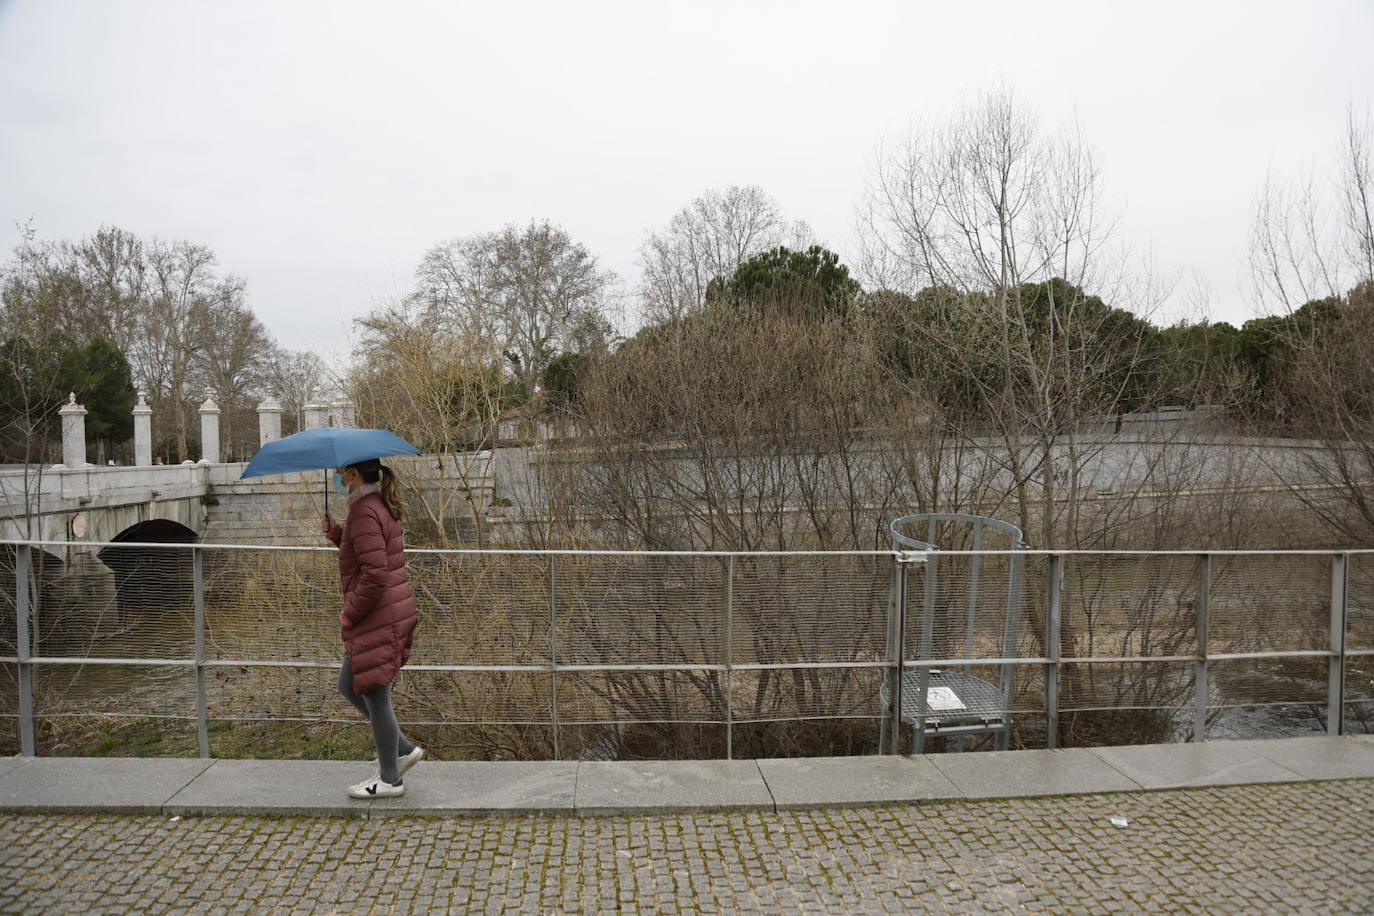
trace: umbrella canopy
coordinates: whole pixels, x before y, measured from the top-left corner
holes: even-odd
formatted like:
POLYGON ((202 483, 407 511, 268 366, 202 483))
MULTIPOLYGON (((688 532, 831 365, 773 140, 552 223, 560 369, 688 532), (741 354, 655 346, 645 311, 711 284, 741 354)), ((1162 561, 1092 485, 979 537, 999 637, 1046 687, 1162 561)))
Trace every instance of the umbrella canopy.
POLYGON ((264 445, 241 474, 241 478, 343 467, 366 460, 391 456, 419 454, 419 449, 395 434, 385 430, 321 427, 302 431, 264 445))

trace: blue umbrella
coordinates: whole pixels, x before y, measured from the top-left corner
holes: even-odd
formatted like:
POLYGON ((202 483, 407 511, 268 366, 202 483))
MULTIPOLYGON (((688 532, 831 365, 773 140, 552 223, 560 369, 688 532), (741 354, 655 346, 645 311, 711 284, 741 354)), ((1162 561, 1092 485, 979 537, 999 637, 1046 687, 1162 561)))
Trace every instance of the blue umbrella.
MULTIPOLYGON (((316 470, 327 470, 382 457, 419 454, 419 449, 400 437, 386 430, 322 427, 302 431, 264 445, 241 474, 241 478, 316 470)), ((328 478, 326 474, 325 485, 326 511, 328 504, 328 478)))

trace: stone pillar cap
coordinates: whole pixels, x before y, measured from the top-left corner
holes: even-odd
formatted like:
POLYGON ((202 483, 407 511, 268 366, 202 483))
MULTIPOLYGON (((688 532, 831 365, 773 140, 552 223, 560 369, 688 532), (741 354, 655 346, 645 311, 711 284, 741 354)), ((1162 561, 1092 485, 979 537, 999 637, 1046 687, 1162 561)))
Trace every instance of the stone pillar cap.
POLYGON ((212 399, 212 390, 206 389, 206 400, 200 405, 199 412, 203 414, 218 413, 221 411, 212 399))
POLYGON ((276 398, 270 389, 265 392, 265 398, 257 407, 258 412, 281 412, 283 409, 280 400, 276 398))
POLYGON ((140 389, 137 391, 138 401, 134 407, 132 412, 137 415, 151 414, 153 410, 146 402, 146 391, 140 389))
POLYGON ((67 416, 68 415, 84 415, 88 412, 83 406, 76 403, 74 393, 69 393, 69 400, 59 411, 59 415, 67 416))

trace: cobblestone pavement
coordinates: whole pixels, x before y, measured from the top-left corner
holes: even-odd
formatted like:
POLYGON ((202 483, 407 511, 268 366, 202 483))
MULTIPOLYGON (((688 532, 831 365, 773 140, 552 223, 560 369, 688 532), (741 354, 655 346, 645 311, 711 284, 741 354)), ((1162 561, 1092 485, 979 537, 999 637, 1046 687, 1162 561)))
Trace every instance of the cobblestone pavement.
POLYGON ((941 911, 1125 912, 1178 910, 1208 912, 1374 912, 1374 779, 1144 793, 785 812, 589 818, 382 819, 237 817, 170 818, 154 816, 0 815, 0 910, 7 912, 233 912, 264 909, 294 912, 520 912, 941 911))

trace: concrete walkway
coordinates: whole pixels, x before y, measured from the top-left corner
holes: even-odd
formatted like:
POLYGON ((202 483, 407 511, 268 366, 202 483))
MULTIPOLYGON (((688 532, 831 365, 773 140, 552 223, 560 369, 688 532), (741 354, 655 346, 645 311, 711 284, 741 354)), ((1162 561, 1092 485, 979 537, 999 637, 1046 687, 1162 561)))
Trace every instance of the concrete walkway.
POLYGON ((948 801, 1106 793, 1329 780, 1374 778, 1374 736, 1332 738, 1323 737, 1084 749, 996 752, 923 756, 664 762, 422 762, 406 776, 407 794, 397 799, 354 801, 345 797, 344 787, 369 775, 366 762, 125 758, 0 758, 0 811, 19 812, 190 815, 257 814, 332 815, 374 819, 401 816, 669 814, 714 811, 776 811, 948 801))
POLYGON ((1368 913, 1374 894, 1374 739, 1305 738, 1196 745, 879 758, 682 763, 422 763, 409 774, 403 800, 349 804, 342 787, 366 773, 367 763, 198 760, 0 758, 0 905, 0 912, 109 913, 720 913, 746 912, 871 913, 1368 913))

